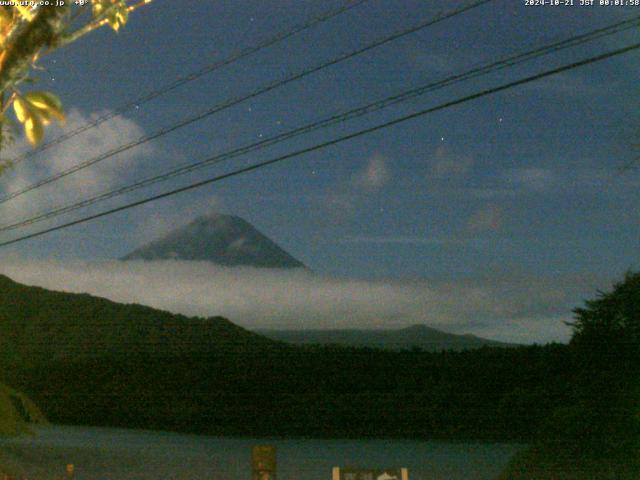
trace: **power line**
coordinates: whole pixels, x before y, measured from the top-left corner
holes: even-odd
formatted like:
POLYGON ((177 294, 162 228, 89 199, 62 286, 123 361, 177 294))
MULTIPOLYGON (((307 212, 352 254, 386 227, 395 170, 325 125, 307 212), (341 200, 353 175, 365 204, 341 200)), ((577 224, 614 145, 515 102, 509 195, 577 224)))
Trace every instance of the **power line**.
POLYGON ((355 57, 380 46, 443 21, 490 2, 494 0, 480 0, 428 20, 417 25, 378 40, 360 49, 342 55, 320 65, 305 70, 281 80, 276 81, 260 88, 247 95, 235 98, 214 106, 206 111, 159 130, 152 134, 144 136, 127 144, 116 147, 98 156, 75 165, 44 179, 36 182, 0 198, 0 204, 6 202, 23 194, 51 183, 120 153, 158 138, 219 112, 248 100, 254 98, 341 62, 355 57))
POLYGON ((14 223, 0 226, 0 232, 7 231, 46 220, 151 185, 252 152, 313 131, 368 114, 438 89, 520 64, 542 56, 621 32, 637 26, 640 16, 635 16, 625 20, 528 51, 509 56, 484 66, 474 68, 468 71, 370 103, 364 106, 323 119, 245 146, 239 147, 195 163, 190 163, 174 169, 97 195, 81 201, 57 207, 53 209, 14 223))
POLYGON ((617 56, 640 48, 640 42, 622 48, 559 67, 515 81, 491 88, 451 101, 407 115, 343 136, 268 160, 169 191, 85 217, 53 227, 0 243, 0 247, 12 244, 60 230, 148 203, 188 191, 275 164, 285 160, 309 153, 396 125, 419 117, 509 89, 553 75, 617 56))
POLYGON ((111 111, 89 122, 59 136, 44 144, 11 160, 15 164, 32 157, 54 146, 64 142, 88 130, 96 127, 114 117, 153 100, 203 76, 274 45, 316 25, 331 19, 370 0, 355 0, 342 6, 311 18, 301 24, 297 25, 290 29, 280 32, 258 44, 241 50, 226 58, 205 66, 191 73, 179 77, 173 81, 153 90, 142 96, 130 101, 111 111))

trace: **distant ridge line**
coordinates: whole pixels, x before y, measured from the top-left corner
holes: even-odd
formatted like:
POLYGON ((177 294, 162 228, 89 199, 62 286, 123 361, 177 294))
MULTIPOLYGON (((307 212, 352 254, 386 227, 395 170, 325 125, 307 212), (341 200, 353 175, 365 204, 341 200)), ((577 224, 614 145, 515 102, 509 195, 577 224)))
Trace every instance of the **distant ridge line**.
POLYGON ((469 334, 453 334, 421 324, 397 328, 358 328, 336 329, 256 329, 255 332, 270 339, 297 345, 335 345, 358 348, 370 348, 395 351, 416 349, 433 352, 448 350, 458 351, 475 349, 485 347, 517 347, 521 345, 488 339, 469 334))

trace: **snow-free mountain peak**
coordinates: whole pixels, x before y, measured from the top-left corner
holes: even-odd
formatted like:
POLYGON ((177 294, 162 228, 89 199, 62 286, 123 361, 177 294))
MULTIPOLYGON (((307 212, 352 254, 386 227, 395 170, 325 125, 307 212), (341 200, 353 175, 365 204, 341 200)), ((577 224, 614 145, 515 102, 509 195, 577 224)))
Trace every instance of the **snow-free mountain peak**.
POLYGON ((136 249, 124 257, 123 260, 155 260, 168 259, 206 261, 225 266, 247 266, 267 268, 303 268, 304 264, 296 259, 242 218, 233 215, 213 214, 199 217, 184 227, 176 229, 160 239, 152 241, 136 249))

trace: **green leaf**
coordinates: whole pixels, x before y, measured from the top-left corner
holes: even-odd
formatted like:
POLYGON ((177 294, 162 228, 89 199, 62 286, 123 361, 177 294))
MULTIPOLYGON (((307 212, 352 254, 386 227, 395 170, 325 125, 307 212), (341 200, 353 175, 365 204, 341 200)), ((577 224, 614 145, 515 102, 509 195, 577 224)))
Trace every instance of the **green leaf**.
POLYGON ((24 97, 28 102, 36 108, 46 121, 45 125, 47 124, 51 116, 52 116, 62 123, 65 119, 60 98, 50 92, 42 91, 28 92, 24 97))
POLYGON ((44 91, 33 91, 28 93, 24 96, 26 100, 34 105, 38 108, 45 109, 54 109, 60 111, 62 110, 62 104, 60 100, 57 96, 52 93, 44 91))

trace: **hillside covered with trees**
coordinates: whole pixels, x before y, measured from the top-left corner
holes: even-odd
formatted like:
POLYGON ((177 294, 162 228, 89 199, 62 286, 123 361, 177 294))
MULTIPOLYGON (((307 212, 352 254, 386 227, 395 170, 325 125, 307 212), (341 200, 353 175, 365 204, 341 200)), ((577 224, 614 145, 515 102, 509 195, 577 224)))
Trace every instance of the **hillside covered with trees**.
POLYGON ((21 285, 3 277, 0 292, 0 332, 3 338, 1 380, 31 396, 53 423, 173 430, 224 435, 351 437, 396 437, 522 441, 533 443, 533 448, 514 461, 511 472, 503 478, 545 478, 531 465, 554 465, 558 470, 570 464, 584 472, 594 463, 606 466, 623 479, 638 448, 638 364, 638 323, 640 274, 630 275, 612 291, 576 310, 575 334, 569 345, 557 344, 508 348, 489 347, 461 352, 392 351, 331 346, 292 347, 246 331, 221 318, 204 319, 188 318, 136 305, 122 305, 91 296, 54 292, 21 285), (616 457, 626 470, 615 470, 606 459, 616 457))

